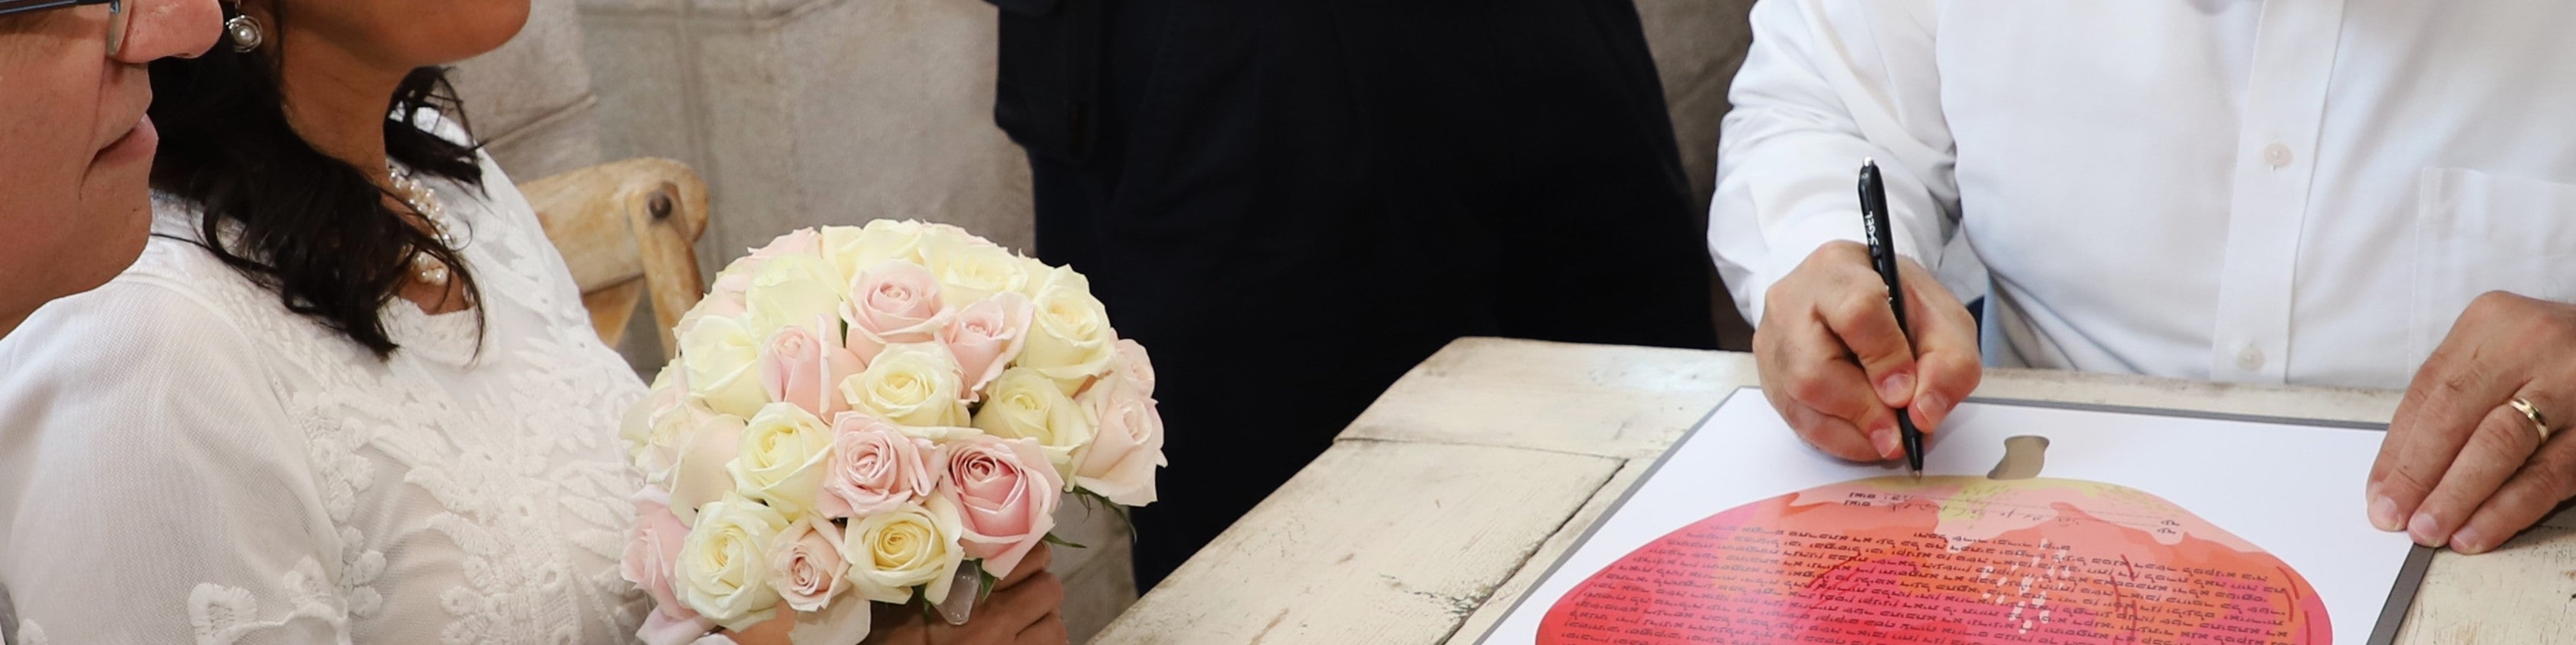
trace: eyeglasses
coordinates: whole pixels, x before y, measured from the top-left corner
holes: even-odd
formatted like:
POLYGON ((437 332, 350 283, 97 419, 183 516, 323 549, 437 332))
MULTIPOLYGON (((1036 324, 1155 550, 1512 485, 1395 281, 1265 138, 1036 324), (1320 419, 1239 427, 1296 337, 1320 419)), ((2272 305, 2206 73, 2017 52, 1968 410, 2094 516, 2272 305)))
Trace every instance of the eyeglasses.
POLYGON ((120 53, 127 33, 128 15, 123 9, 126 0, 0 0, 0 16, 78 6, 105 4, 109 7, 109 19, 107 39, 107 53, 112 56, 120 53))

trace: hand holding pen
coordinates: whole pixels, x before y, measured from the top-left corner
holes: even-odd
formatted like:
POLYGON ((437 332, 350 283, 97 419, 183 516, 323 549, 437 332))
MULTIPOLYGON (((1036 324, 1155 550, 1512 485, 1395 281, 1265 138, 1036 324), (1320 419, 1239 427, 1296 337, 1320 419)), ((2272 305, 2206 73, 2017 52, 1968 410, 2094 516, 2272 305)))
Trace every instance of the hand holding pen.
MULTIPOLYGON (((1806 442, 1829 454, 1856 462, 1906 459, 1900 411, 1922 431, 1933 432, 1956 404, 1974 391, 1981 377, 1975 322, 1959 300, 1913 259, 1898 256, 1893 261, 1907 325, 1899 325, 1886 279, 1877 272, 1867 245, 1843 240, 1821 246, 1766 291, 1753 343, 1764 395, 1806 442)), ((1851 222, 1861 225, 1862 217, 1853 212, 1851 222)))

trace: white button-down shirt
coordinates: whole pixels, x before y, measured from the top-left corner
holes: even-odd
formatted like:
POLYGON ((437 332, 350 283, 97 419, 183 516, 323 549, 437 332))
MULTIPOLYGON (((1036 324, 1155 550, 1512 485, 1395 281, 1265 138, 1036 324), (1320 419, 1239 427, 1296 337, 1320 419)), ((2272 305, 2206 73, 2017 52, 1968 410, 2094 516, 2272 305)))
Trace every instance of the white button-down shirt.
POLYGON ((1755 43, 1733 88, 1724 130, 1709 244, 1743 311, 1758 322, 1763 292, 1825 241, 1861 238, 1854 185, 1862 159, 1875 156, 1887 178, 1899 251, 1930 266, 1964 299, 1988 294, 1983 344, 1988 363, 2252 382, 2402 387, 2473 296, 2498 289, 2561 302, 2576 296, 2576 138, 2576 3, 2562 0, 2084 0, 1761 0, 1753 10, 1755 43))

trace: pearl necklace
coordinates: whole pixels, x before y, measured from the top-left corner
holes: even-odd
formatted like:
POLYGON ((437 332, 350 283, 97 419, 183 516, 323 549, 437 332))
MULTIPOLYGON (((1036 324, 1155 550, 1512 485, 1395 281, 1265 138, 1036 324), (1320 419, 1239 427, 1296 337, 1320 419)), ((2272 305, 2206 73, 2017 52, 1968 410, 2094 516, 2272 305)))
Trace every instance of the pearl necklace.
MULTIPOLYGON (((426 184, 401 167, 388 164, 389 177, 392 191, 397 198, 421 217, 429 232, 436 242, 444 248, 452 250, 458 248, 450 229, 443 204, 426 184)), ((447 264, 429 253, 416 251, 410 261, 414 280, 419 283, 444 288, 450 280, 451 270, 447 264)))

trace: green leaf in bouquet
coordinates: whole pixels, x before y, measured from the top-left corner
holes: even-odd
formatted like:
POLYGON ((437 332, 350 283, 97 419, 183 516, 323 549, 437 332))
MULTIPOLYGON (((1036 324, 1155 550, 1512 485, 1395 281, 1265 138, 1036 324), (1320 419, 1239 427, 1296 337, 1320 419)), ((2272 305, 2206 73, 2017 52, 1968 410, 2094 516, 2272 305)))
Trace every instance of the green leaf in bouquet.
POLYGON ((1130 508, 1110 500, 1104 496, 1085 488, 1075 488, 1076 498, 1081 501, 1087 510, 1096 510, 1104 506, 1116 515, 1126 527, 1131 543, 1140 539, 1133 521, 1130 508))
POLYGON ((1067 540, 1051 532, 1050 532, 1043 537, 1044 543, 1078 549, 1089 549, 1087 546, 1067 540))
POLYGON ((979 602, 988 599, 1000 579, 991 574, 989 570, 983 567, 981 560, 975 560, 975 564, 979 579, 979 590, 977 598, 979 602))
POLYGON ((942 620, 933 604, 932 600, 927 597, 926 589, 927 585, 912 586, 913 596, 908 604, 919 608, 926 625, 942 620))

